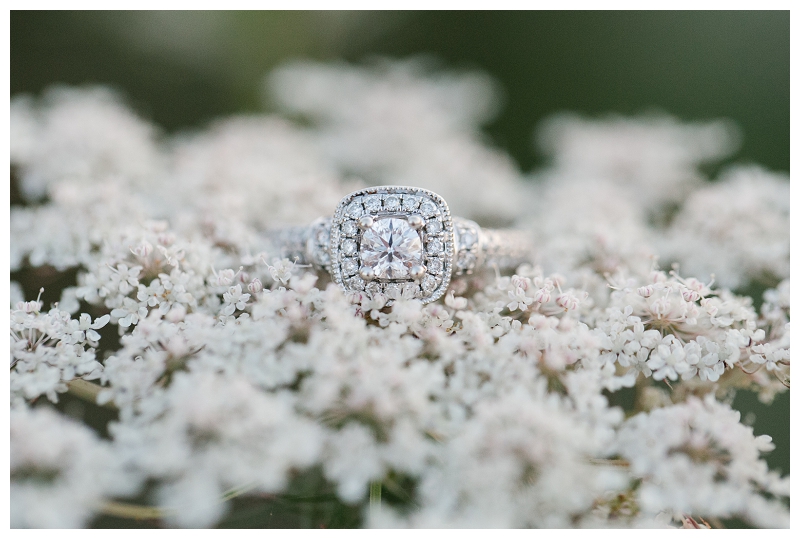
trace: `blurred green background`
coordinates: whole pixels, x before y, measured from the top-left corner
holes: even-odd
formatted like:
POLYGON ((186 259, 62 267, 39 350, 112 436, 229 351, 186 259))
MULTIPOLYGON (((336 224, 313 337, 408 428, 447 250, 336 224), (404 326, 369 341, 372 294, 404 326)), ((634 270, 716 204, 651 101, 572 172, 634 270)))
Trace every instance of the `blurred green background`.
MULTIPOLYGON (((429 55, 446 68, 480 69, 492 75, 505 91, 502 111, 486 129, 492 143, 508 151, 526 172, 541 163, 532 146, 532 129, 541 119, 555 112, 567 110, 592 115, 614 112, 629 114, 659 110, 689 121, 728 117, 740 126, 743 136, 742 149, 727 161, 754 162, 774 170, 789 171, 789 11, 662 12, 192 12, 41 12, 11 11, 11 94, 36 93, 54 83, 111 85, 123 93, 138 112, 169 131, 198 128, 217 116, 263 109, 263 76, 270 68, 288 59, 304 58, 360 62, 375 56, 429 55)), ((771 434, 778 448, 767 458, 770 465, 789 473, 788 393, 779 396, 772 408, 761 406, 751 394, 739 393, 734 404, 746 413, 755 412, 755 432, 771 434)))
POLYGON ((555 111, 568 110, 593 115, 607 112, 634 113, 658 109, 688 120, 730 117, 741 127, 744 137, 742 149, 732 160, 757 162, 771 169, 789 171, 789 11, 660 12, 335 12, 11 12, 11 93, 38 92, 53 82, 110 84, 123 92, 140 113, 169 130, 198 126, 215 116, 262 109, 262 77, 274 65, 291 58, 360 61, 376 55, 398 57, 425 54, 440 60, 444 67, 483 69, 496 78, 505 91, 503 112, 486 128, 495 144, 508 150, 525 171, 539 163, 531 145, 531 131, 538 121, 555 111))

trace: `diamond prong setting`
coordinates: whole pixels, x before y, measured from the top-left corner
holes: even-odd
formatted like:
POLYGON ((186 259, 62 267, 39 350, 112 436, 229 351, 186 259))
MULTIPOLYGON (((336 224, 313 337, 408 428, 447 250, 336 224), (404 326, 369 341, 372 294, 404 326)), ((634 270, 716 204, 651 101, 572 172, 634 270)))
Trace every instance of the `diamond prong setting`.
POLYGON ((358 226, 361 230, 365 230, 371 228, 374 223, 374 219, 369 215, 364 215, 358 219, 358 226))
POLYGON ((366 281, 372 281, 376 276, 375 272, 371 267, 364 266, 359 269, 359 274, 362 279, 366 281))
POLYGON ((412 267, 409 272, 410 276, 415 280, 421 279, 425 274, 427 270, 424 266, 417 265, 412 267))
POLYGON ((408 222, 409 226, 416 230, 422 229, 425 225, 425 220, 421 216, 416 214, 413 214, 408 216, 408 222))

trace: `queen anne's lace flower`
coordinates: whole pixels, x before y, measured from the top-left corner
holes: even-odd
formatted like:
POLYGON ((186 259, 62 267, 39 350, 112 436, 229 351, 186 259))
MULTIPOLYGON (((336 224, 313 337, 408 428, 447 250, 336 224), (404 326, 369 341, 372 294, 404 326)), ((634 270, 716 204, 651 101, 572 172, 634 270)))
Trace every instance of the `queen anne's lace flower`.
POLYGON ((84 526, 108 497, 133 494, 139 487, 138 481, 126 471, 108 441, 100 440, 90 428, 45 408, 12 407, 10 421, 11 527, 67 528, 84 526))
POLYGON ((754 436, 751 428, 739 423, 739 413, 709 397, 702 401, 692 397, 685 403, 659 409, 632 417, 619 432, 617 451, 630 461, 632 476, 641 478, 642 482, 638 489, 638 499, 644 513, 656 514, 661 511, 673 511, 685 514, 713 514, 723 517, 741 514, 760 526, 789 526, 778 499, 766 500, 760 496, 766 493, 771 498, 789 496, 788 481, 769 471, 759 455, 774 448, 769 435, 754 436))
POLYGON ((70 314, 55 307, 46 313, 39 312, 41 301, 30 302, 19 302, 11 312, 11 392, 12 402, 22 398, 30 400, 45 394, 52 402, 58 402, 57 394, 67 390, 66 383, 76 378, 90 380, 100 378, 103 367, 96 359, 94 349, 101 337, 96 330, 105 326, 111 317, 104 315, 93 322, 89 314, 82 314, 78 320, 71 319, 70 314))
POLYGON ((786 177, 754 167, 743 167, 730 170, 717 182, 699 189, 691 194, 680 211, 673 217, 671 225, 662 243, 664 256, 681 262, 683 271, 705 279, 714 274, 721 285, 731 288, 741 287, 751 279, 782 279, 788 277, 789 265, 788 253, 789 231, 785 226, 789 212, 789 184, 786 177))
POLYGON ((276 70, 268 82, 280 108, 310 120, 305 127, 274 115, 221 120, 202 132, 158 141, 153 127, 139 119, 106 90, 54 89, 41 100, 20 97, 12 102, 11 157, 26 202, 11 211, 11 269, 24 287, 27 269, 75 270, 78 280, 48 309, 11 283, 12 526, 84 526, 114 498, 130 511, 147 502, 168 525, 196 527, 217 525, 232 506, 225 500, 247 490, 251 503, 268 503, 304 484, 316 484, 337 507, 356 507, 365 526, 606 527, 670 525, 733 517, 764 527, 787 526, 787 480, 768 470, 761 456, 772 444, 740 423, 738 413, 714 399, 751 389, 767 402, 789 385, 788 181, 759 169, 731 169, 717 183, 707 183, 697 165, 730 154, 737 136, 728 123, 684 124, 667 117, 590 120, 561 116, 544 125, 538 139, 553 161, 528 182, 505 154, 484 144, 478 129, 493 114, 493 85, 483 74, 430 74, 418 63, 388 63, 369 68, 296 64, 276 70), (281 255, 266 229, 308 222, 333 210, 341 196, 365 184, 354 173, 378 183, 421 184, 445 196, 455 213, 487 224, 514 221, 535 236, 535 259, 507 276, 488 271, 455 278, 443 301, 423 306, 409 289, 345 295, 322 274, 281 255), (65 390, 113 413, 102 442, 85 427, 48 409, 65 390), (729 291, 754 281, 771 285, 758 312, 752 298, 729 291), (379 485, 386 496, 381 506, 366 501, 379 485))
POLYGON ((216 376, 212 371, 194 374, 179 373, 167 390, 155 392, 148 405, 134 420, 116 425, 113 432, 117 454, 128 468, 137 471, 142 477, 161 479, 163 484, 157 496, 163 505, 175 509, 174 523, 194 527, 211 525, 223 514, 225 507, 220 501, 221 495, 230 488, 250 485, 262 492, 277 492, 285 487, 291 469, 309 467, 318 459, 322 441, 322 429, 309 419, 293 414, 293 397, 287 393, 269 395, 259 391, 241 376, 216 376))

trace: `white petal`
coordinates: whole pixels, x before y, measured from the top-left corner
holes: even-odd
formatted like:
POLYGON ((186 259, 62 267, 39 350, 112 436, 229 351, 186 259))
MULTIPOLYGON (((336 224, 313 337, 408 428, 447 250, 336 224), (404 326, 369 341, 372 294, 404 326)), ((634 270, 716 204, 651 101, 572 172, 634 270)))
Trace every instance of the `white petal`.
POLYGON ((91 326, 92 329, 99 329, 105 326, 109 322, 110 318, 111 317, 107 314, 96 319, 94 323, 91 326))

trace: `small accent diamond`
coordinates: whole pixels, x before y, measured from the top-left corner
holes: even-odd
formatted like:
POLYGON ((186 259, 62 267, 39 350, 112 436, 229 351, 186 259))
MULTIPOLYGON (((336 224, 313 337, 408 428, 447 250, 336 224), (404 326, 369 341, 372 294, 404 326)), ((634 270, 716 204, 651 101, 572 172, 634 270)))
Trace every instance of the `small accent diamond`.
POLYGON ((430 275, 426 275, 422 282, 422 288, 426 293, 430 293, 435 289, 437 285, 437 281, 434 277, 430 275))
POLYGON ((358 262, 353 258, 345 258, 342 263, 342 272, 346 275, 352 275, 358 271, 358 262))
POLYGON ((352 278, 348 281, 348 285, 350 289, 357 290, 364 290, 364 282, 362 278, 358 276, 352 278))
POLYGON ((351 220, 348 220, 343 223, 341 228, 342 232, 345 236, 351 236, 349 237, 355 236, 358 230, 357 223, 351 220))
POLYGON ((420 207, 420 211, 424 217, 428 218, 435 214, 437 209, 435 204, 429 200, 427 200, 422 203, 420 207))
POLYGON ((426 231, 430 234, 439 234, 442 230, 442 225, 441 221, 435 220, 430 220, 426 225, 426 231))
POLYGON ((381 207, 381 200, 379 196, 370 196, 364 198, 364 204, 368 212, 377 212, 381 207))
POLYGON ((442 260, 439 258, 429 258, 426 264, 428 272, 435 274, 439 274, 442 270, 443 265, 442 264, 442 260))
POLYGON ((416 284, 412 283, 405 283, 403 286, 401 296, 404 299, 412 299, 416 297, 419 293, 419 288, 416 284))
POLYGON ((315 262, 319 265, 324 266, 330 263, 330 256, 328 252, 320 249, 314 253, 315 262))
POLYGON ((456 263, 457 267, 462 270, 469 269, 474 265, 476 261, 476 257, 471 253, 462 251, 458 255, 458 259, 456 263))
POLYGON ((420 201, 417 197, 409 195, 405 195, 403 198, 403 202, 402 206, 404 211, 412 211, 416 209, 419 205, 420 201))
POLYGON ((397 283, 390 283, 385 286, 385 292, 386 296, 390 299, 399 299, 401 292, 401 286, 397 283))
POLYGON ((400 207, 400 200, 397 196, 394 195, 386 197, 384 204, 385 208, 390 211, 397 211, 400 207))
POLYGON ((472 233, 471 231, 465 231, 460 237, 460 241, 461 245, 465 248, 470 248, 476 243, 477 239, 472 233))
POLYGON ((363 208, 360 201, 356 200, 356 201, 351 202, 348 206, 346 211, 347 215, 353 218, 357 218, 361 216, 363 212, 363 208))
POLYGON ((428 243, 427 250, 429 253, 436 254, 440 253, 442 250, 442 242, 438 239, 433 239, 428 243))
POLYGON ((366 291, 371 295, 375 295, 382 292, 381 286, 380 283, 374 281, 369 283, 366 287, 366 291))
POLYGON ((357 245, 355 241, 351 239, 347 239, 342 242, 341 252, 347 256, 351 256, 357 253, 357 245))
POLYGON ((330 238, 330 228, 320 227, 316 229, 314 234, 316 242, 321 245, 328 245, 330 238))

